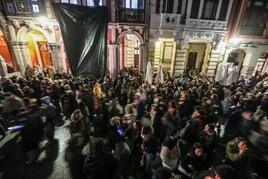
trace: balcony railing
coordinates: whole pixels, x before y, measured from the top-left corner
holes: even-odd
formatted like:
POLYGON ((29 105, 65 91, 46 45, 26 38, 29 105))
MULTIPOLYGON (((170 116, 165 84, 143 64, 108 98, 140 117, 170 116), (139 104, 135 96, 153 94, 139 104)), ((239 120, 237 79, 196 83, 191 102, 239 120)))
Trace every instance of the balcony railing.
POLYGON ((159 27, 163 29, 175 29, 179 27, 180 26, 181 16, 180 14, 171 14, 164 13, 160 14, 152 14, 151 17, 151 27, 154 28, 159 28, 159 27))
POLYGON ((119 18, 119 22, 138 23, 144 23, 145 13, 144 9, 135 9, 123 8, 119 8, 118 13, 119 18))
POLYGON ((227 30, 227 22, 225 21, 210 20, 196 19, 186 19, 186 26, 187 28, 200 29, 218 30, 227 30))

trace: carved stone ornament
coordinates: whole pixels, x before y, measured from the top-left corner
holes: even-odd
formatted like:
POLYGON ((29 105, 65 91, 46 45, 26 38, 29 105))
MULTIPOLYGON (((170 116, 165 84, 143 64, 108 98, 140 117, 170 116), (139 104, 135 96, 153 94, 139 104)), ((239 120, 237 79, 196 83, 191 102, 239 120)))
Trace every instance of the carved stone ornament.
POLYGON ((207 32, 196 32, 184 31, 182 35, 181 48, 185 48, 190 41, 195 40, 203 40, 208 42, 212 44, 215 50, 217 48, 218 44, 222 41, 223 37, 223 34, 219 33, 207 32))

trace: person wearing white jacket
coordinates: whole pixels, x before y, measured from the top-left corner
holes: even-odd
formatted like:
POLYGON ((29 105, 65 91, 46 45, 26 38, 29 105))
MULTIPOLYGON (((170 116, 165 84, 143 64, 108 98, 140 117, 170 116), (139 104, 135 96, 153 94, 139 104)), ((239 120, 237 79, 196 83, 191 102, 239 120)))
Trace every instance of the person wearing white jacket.
POLYGON ((161 157, 163 167, 170 168, 168 169, 175 170, 177 167, 178 160, 180 156, 180 152, 179 149, 177 145, 178 137, 178 133, 177 129, 174 128, 174 129, 170 131, 170 135, 165 138, 162 144, 160 155, 160 159, 161 157))

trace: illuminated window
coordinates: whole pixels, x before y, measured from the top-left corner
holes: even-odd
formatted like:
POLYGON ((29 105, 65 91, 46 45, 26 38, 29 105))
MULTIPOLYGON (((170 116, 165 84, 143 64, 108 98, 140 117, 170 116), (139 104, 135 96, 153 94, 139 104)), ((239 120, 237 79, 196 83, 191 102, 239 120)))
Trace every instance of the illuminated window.
POLYGON ((144 0, 120 0, 119 3, 119 7, 123 8, 134 9, 144 9, 144 0))
POLYGON ((32 4, 33 12, 35 13, 39 13, 40 12, 39 7, 37 4, 32 4))
POLYGON ((103 4, 103 0, 87 0, 87 6, 102 6, 103 4))
POLYGON ((70 4, 77 4, 77 0, 70 0, 70 4))

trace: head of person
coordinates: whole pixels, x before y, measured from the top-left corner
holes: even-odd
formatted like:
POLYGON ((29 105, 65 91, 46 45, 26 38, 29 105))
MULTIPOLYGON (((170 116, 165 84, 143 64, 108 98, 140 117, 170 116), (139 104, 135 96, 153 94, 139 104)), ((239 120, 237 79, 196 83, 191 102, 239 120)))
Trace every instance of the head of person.
POLYGON ((154 131, 152 126, 143 126, 142 129, 141 134, 142 138, 144 138, 149 137, 153 135, 154 131))
POLYGON ((172 113, 175 112, 176 108, 176 105, 174 101, 170 101, 169 103, 168 101, 168 111, 172 113))
POLYGON ((230 165, 222 164, 223 165, 216 166, 215 169, 213 169, 209 170, 205 176, 201 178, 206 179, 239 179, 238 174, 237 176, 237 171, 232 167, 230 165))
POLYGON ((174 128, 173 127, 170 131, 169 136, 173 139, 177 139, 179 136, 178 130, 174 128))
POLYGON ((172 171, 170 169, 163 167, 161 167, 157 169, 154 174, 153 173, 152 179, 171 179, 172 177, 172 171))
POLYGON ((93 143, 91 149, 91 155, 96 156, 98 156, 104 153, 104 144, 103 140, 99 139, 98 139, 94 142, 93 143))
POLYGON ((141 131, 142 127, 142 123, 139 121, 135 121, 133 124, 133 129, 136 130, 137 130, 141 131))
POLYGON ((215 126, 213 125, 215 124, 207 123, 209 124, 205 125, 204 130, 205 133, 209 135, 210 134, 214 133, 215 126))
POLYGON ((247 148, 247 142, 245 138, 241 137, 236 137, 233 141, 233 150, 238 151, 243 148, 247 148))
POLYGON ((74 109, 73 116, 76 123, 77 120, 77 122, 83 118, 83 115, 80 109, 76 109, 75 111, 74 109))
POLYGON ((202 156, 203 156, 204 152, 203 147, 200 143, 194 143, 192 147, 191 154, 193 156, 198 158, 202 156))

